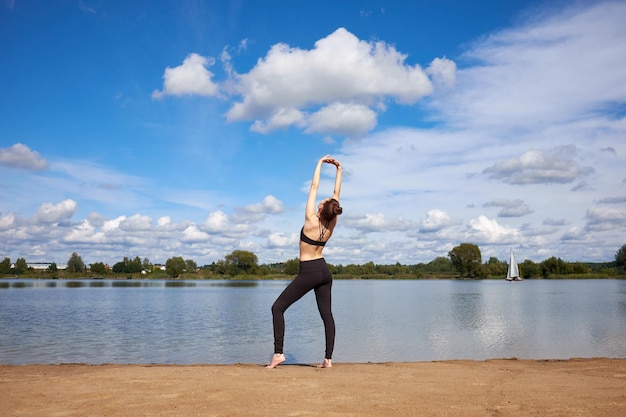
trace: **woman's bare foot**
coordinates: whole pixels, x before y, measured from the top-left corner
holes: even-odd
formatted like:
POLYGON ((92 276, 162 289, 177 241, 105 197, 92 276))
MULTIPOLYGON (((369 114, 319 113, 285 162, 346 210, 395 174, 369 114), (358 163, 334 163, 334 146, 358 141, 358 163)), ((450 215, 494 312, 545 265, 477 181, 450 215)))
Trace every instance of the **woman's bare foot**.
POLYGON ((279 354, 275 354, 272 356, 271 363, 265 367, 271 369, 276 367, 282 363, 285 362, 286 359, 283 353, 279 354))
POLYGON ((332 361, 331 359, 327 359, 325 358, 321 364, 316 367, 319 368, 331 368, 332 366, 332 361))

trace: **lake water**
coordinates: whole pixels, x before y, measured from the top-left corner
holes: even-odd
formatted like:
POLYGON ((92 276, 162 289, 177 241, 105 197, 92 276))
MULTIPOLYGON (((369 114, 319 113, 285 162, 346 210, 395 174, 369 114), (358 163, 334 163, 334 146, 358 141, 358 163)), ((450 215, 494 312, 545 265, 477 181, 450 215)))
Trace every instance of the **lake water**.
MULTIPOLYGON (((333 287, 333 309, 337 330, 334 361, 342 362, 426 361, 452 359, 518 358, 523 359, 565 359, 573 357, 603 357, 626 358, 626 280, 528 280, 523 282, 443 280, 439 281, 335 280, 333 287)), ((289 281, 246 281, 46 280, 0 279, 0 364, 42 363, 197 364, 266 363, 274 350, 270 306, 289 281)), ((323 357, 324 345, 323 327, 316 308, 314 294, 309 293, 286 312, 285 354, 289 363, 316 363, 323 357)))

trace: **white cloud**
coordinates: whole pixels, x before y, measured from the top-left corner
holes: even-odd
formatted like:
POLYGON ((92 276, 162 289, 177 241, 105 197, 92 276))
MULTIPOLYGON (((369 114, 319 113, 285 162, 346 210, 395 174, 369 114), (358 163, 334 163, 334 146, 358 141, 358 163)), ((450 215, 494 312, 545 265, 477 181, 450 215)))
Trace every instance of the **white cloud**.
POLYGON ((322 108, 309 116, 309 125, 306 131, 320 133, 331 132, 342 135, 354 137, 363 135, 374 128, 377 122, 377 116, 375 112, 368 107, 364 105, 352 103, 342 103, 336 102, 322 108))
POLYGON ((106 219, 104 217, 101 213, 91 212, 87 217, 87 221, 92 225, 97 227, 101 227, 106 219))
POLYGON ((160 217, 157 221, 157 225, 160 227, 162 227, 166 226, 171 223, 171 220, 169 216, 162 216, 164 217, 160 217))
POLYGON ((626 207, 602 206, 596 206, 588 208, 586 215, 586 229, 592 231, 617 230, 626 230, 626 207))
POLYGON ((419 231, 425 233, 429 233, 436 232, 455 223, 447 213, 442 210, 437 209, 427 210, 426 218, 419 222, 419 231))
POLYGON ((71 199, 67 199, 57 204, 47 203, 43 203, 38 209, 34 219, 38 223, 56 223, 60 221, 70 219, 77 210, 77 203, 71 199))
POLYGON ((173 68, 166 68, 163 76, 164 82, 162 91, 156 90, 152 93, 152 99, 158 99, 170 95, 178 96, 185 95, 192 95, 215 96, 218 94, 218 85, 211 80, 214 74, 206 68, 214 65, 214 59, 204 57, 196 53, 192 53, 188 55, 180 66, 173 68))
POLYGON ((491 244, 495 243, 499 244, 518 243, 521 241, 521 233, 516 229, 500 225, 496 220, 492 220, 483 215, 469 221, 466 236, 470 241, 481 244, 491 244))
POLYGON ((260 214, 274 214, 281 213, 284 209, 283 202, 278 199, 272 195, 267 195, 261 203, 249 205, 244 208, 243 211, 251 213, 260 214))
POLYGON ((342 224, 359 230, 365 232, 378 232, 401 231, 407 231, 414 228, 414 224, 410 221, 400 217, 393 219, 388 219, 384 213, 373 213, 375 214, 353 215, 348 215, 342 220, 342 224))
POLYGON ((438 104, 445 120, 465 125, 490 127, 503 126, 524 128, 530 125, 541 126, 575 120, 591 115, 604 106, 623 102, 626 96, 626 71, 620 70, 626 67, 626 29, 620 17, 626 15, 626 2, 594 2, 589 5, 582 2, 558 13, 534 12, 535 17, 519 26, 492 34, 476 43, 464 56, 469 64, 457 72, 457 86, 461 89, 438 104))
POLYGON ((43 170, 48 168, 48 162, 37 152, 32 150, 27 146, 21 143, 17 143, 8 148, 0 148, 0 165, 4 165, 8 167, 39 171, 43 170))
POLYGON ((456 82, 456 64, 455 62, 445 58, 435 58, 425 71, 430 77, 434 85, 449 88, 454 87, 456 82))
POLYGON ((267 244, 268 248, 281 248, 296 247, 297 239, 295 235, 291 235, 287 236, 282 233, 271 233, 267 239, 267 244))
POLYGON ((567 221, 563 219, 557 219, 547 218, 541 223, 548 226, 563 226, 567 224, 567 221))
POLYGON ((7 230, 15 225, 15 217, 13 213, 8 213, 0 217, 0 230, 7 230))
POLYGON ((292 125, 300 127, 306 126, 306 117, 301 111, 295 108, 279 108, 266 120, 262 121, 260 120, 256 120, 249 130, 259 133, 265 134, 277 129, 286 128, 292 125))
POLYGON ((617 197, 609 197, 601 199, 597 201, 600 204, 617 204, 626 203, 626 196, 621 196, 617 197))
POLYGON ((505 199, 498 199, 487 202, 482 206, 486 207, 500 207, 503 209, 497 213, 497 217, 519 217, 533 213, 529 206, 522 201, 524 200, 518 199, 511 200, 505 199))
POLYGON ((220 210, 210 213, 205 223, 208 230, 214 233, 219 232, 223 232, 227 230, 229 226, 229 222, 228 218, 226 214, 220 210))
POLYGON ((229 216, 229 220, 234 223, 239 225, 239 228, 247 227, 251 224, 261 222, 269 215, 276 215, 282 213, 284 210, 283 202, 272 195, 267 195, 261 203, 252 204, 241 208, 236 208, 234 213, 229 216))
POLYGON ((116 218, 108 220, 105 221, 101 227, 101 231, 108 233, 108 232, 112 232, 119 229, 122 222, 126 220, 127 216, 123 215, 116 218))
MULTIPOLYGON (((404 104, 412 104, 421 98, 432 93, 433 87, 428 76, 420 66, 405 64, 407 56, 384 42, 369 42, 360 40, 342 27, 325 38, 318 40, 312 50, 305 50, 282 44, 275 44, 250 72, 236 76, 234 91, 242 96, 242 100, 232 106, 226 115, 229 121, 255 120, 253 130, 264 133, 291 125, 302 127, 306 123, 308 132, 350 134, 367 132, 376 125, 376 114, 371 107, 382 108, 381 103, 388 99, 404 104), (348 122, 339 123, 341 115, 350 117, 348 122), (314 116, 306 117, 309 112, 314 116)), ((434 62, 429 71, 438 80, 442 80, 449 85, 454 76, 454 64, 445 58, 434 62)))
POLYGON ((197 229, 194 225, 191 225, 183 231, 183 236, 181 239, 182 242, 189 243, 205 242, 210 238, 208 234, 204 232, 197 229))
POLYGON ((63 242, 70 243, 97 244, 107 243, 105 233, 96 231, 96 227, 86 220, 84 220, 73 227, 62 239, 63 242))
POLYGON ((576 150, 574 146, 568 146, 552 150, 551 152, 546 152, 539 150, 531 150, 526 152, 517 158, 513 158, 497 163, 483 171, 489 178, 501 180, 508 183, 516 185, 536 184, 569 183, 583 176, 591 174, 594 170, 590 167, 586 167, 582 166, 573 158, 576 150))
POLYGON ((150 217, 138 214, 136 214, 119 222, 119 229, 126 231, 147 231, 152 229, 152 220, 150 217))

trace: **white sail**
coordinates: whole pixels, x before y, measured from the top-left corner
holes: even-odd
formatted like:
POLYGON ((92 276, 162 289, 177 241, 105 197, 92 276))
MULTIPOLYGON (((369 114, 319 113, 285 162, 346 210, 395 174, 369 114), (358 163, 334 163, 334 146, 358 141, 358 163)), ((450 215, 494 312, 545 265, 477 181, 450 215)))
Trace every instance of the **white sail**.
POLYGON ((507 274, 506 280, 511 281, 519 281, 523 280, 519 273, 518 265, 515 259, 515 258, 514 254, 511 248, 510 255, 510 259, 507 274))

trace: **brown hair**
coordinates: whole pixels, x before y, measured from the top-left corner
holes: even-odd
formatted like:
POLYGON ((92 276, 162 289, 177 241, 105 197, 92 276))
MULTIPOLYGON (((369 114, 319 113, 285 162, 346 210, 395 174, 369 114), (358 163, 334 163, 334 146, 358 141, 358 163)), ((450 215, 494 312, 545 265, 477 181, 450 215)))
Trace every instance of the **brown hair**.
POLYGON ((342 214, 343 210, 339 203, 336 199, 331 199, 326 201, 323 206, 320 214, 323 219, 328 223, 334 220, 336 216, 342 214))

